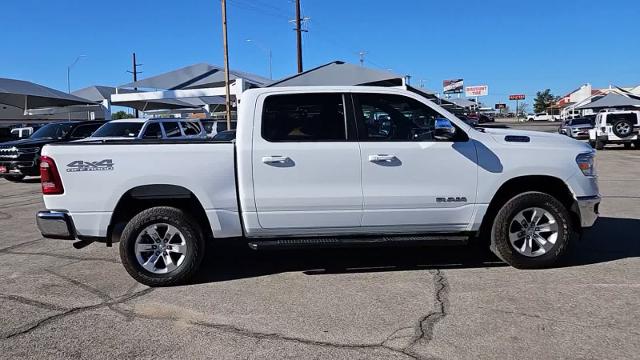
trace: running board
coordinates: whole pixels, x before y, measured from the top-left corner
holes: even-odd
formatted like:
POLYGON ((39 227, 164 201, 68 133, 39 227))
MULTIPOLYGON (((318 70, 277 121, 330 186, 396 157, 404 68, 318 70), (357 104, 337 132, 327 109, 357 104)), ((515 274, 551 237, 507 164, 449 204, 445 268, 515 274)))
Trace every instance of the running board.
POLYGON ((248 242, 249 247, 254 250, 281 249, 316 248, 327 248, 342 247, 365 246, 425 242, 431 245, 462 245, 468 243, 469 236, 457 234, 439 234, 437 235, 401 235, 395 236, 391 235, 378 237, 328 237, 306 238, 297 238, 256 240, 248 242))

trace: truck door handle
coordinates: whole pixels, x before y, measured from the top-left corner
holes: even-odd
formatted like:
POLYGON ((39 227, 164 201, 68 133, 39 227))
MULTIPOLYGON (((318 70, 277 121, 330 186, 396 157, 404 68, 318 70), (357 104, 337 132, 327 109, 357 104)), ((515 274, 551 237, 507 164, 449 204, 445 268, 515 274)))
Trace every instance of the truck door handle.
POLYGON ((371 162, 394 161, 392 160, 396 159, 396 156, 391 154, 378 154, 376 155, 369 155, 368 160, 371 162))
POLYGON ((272 155, 274 156, 266 156, 262 158, 262 162, 266 164, 279 163, 284 163, 289 160, 289 158, 284 156, 276 155, 272 155))

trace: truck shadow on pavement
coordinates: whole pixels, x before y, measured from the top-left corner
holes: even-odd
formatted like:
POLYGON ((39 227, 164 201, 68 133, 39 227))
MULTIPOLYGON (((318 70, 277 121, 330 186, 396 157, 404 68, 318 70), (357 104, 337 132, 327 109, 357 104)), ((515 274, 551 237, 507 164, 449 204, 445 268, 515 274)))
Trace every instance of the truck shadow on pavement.
POLYGON ((640 219, 626 218, 601 217, 591 229, 586 230, 581 240, 577 241, 572 248, 567 259, 567 266, 576 266, 600 263, 611 261, 620 260, 626 258, 640 257, 640 219))
MULTIPOLYGON (((438 246, 418 245, 323 249, 277 250, 256 251, 249 249, 246 243, 240 240, 215 241, 210 247, 199 273, 193 283, 202 283, 226 281, 289 272, 300 272, 309 275, 442 269, 466 269, 499 267, 508 266, 492 254, 489 250, 479 246, 438 246)), ((609 218, 605 217, 599 219, 595 226, 591 229, 570 249, 565 266, 578 266, 599 263, 633 257, 640 257, 640 219, 609 218)))

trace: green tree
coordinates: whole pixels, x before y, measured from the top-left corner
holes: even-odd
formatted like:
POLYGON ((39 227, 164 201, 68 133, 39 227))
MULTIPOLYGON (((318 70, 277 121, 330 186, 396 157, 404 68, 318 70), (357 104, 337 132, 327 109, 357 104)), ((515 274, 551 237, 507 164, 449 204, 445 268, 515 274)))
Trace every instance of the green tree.
POLYGON ((119 111, 117 112, 112 114, 112 118, 113 120, 124 119, 134 118, 134 114, 130 114, 124 111, 119 111))
POLYGON ((536 92, 536 97, 534 101, 534 111, 537 113, 545 112, 547 108, 554 104, 558 100, 551 92, 549 88, 545 90, 536 92))

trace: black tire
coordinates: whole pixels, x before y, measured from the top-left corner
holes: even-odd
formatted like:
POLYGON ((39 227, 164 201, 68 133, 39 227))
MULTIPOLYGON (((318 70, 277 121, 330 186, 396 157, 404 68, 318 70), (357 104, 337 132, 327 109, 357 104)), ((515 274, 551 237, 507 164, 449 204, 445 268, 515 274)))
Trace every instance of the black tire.
POLYGON ((514 197, 504 204, 494 219, 491 234, 491 250, 501 259, 515 268, 524 269, 546 268, 558 265, 566 253, 574 231, 570 216, 564 205, 551 195, 539 192, 525 192, 514 197), (558 225, 558 235, 555 243, 552 248, 544 254, 534 257, 529 257, 521 254, 511 245, 508 234, 513 218, 520 212, 531 207, 536 207, 547 211, 555 218, 558 225))
POLYGON ((5 178, 8 181, 17 183, 22 181, 25 177, 25 175, 6 175, 5 178))
POLYGON ((200 226, 187 214, 182 210, 171 207, 154 207, 145 210, 136 215, 126 226, 122 234, 119 249, 121 260, 127 272, 138 282, 153 287, 172 286, 186 283, 197 273, 205 253, 205 244, 200 226), (143 268, 139 263, 136 256, 135 245, 138 236, 145 228, 156 223, 165 223, 176 227, 182 234, 187 245, 184 261, 174 270, 165 274, 155 274, 143 268))
POLYGON ((640 140, 636 140, 638 141, 634 142, 634 146, 635 150, 640 150, 640 140))
POLYGON ((596 144, 596 142, 592 140, 589 140, 588 142, 591 147, 594 148, 595 148, 596 144))
POLYGON ((632 144, 630 142, 626 142, 625 144, 624 142, 624 148, 627 149, 631 149, 632 144))
POLYGON ((595 148, 598 150, 603 150, 605 145, 605 144, 602 140, 596 139, 595 144, 595 148))
POLYGON ((621 138, 624 138, 629 136, 632 135, 633 131, 633 122, 627 119, 622 119, 615 121, 612 125, 612 130, 615 135, 621 138))

